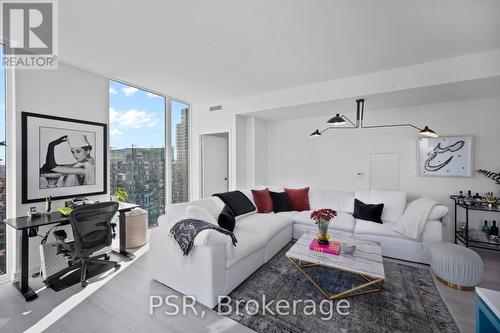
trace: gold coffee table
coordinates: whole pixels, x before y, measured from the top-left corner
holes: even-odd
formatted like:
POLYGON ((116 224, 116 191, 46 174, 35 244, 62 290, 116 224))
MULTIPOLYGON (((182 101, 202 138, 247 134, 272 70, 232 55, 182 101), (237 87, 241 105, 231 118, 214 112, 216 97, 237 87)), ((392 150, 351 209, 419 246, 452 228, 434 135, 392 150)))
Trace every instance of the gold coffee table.
POLYGON ((371 241, 361 240, 355 238, 344 236, 333 236, 330 240, 342 243, 347 242, 356 245, 356 249, 353 254, 349 255, 340 254, 336 255, 313 251, 309 247, 315 236, 314 234, 304 234, 288 251, 286 255, 291 262, 300 270, 321 293, 327 299, 332 300, 381 291, 383 290, 383 283, 385 278, 382 255, 382 251, 380 243, 371 241), (348 290, 335 294, 331 294, 324 290, 306 271, 305 269, 317 266, 322 266, 355 274, 361 277, 365 282, 348 290))

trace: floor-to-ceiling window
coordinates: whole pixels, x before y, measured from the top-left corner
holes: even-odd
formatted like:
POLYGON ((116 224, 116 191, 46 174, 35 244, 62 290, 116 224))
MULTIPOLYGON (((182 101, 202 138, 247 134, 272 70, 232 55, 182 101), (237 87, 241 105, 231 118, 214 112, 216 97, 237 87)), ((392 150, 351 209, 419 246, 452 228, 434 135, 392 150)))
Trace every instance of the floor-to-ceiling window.
POLYGON ((110 145, 110 190, 113 194, 117 188, 123 188, 129 193, 126 201, 136 203, 149 212, 149 226, 156 224, 157 218, 164 213, 166 200, 165 181, 166 168, 165 131, 165 119, 166 101, 165 97, 125 84, 110 80, 109 85, 110 145))
POLYGON ((185 202, 189 200, 189 105, 175 100, 170 100, 170 142, 171 146, 170 167, 171 172, 170 176, 171 182, 170 181, 171 203, 185 202))
MULTIPOLYGON (((6 75, 4 65, 0 63, 0 219, 3 220, 6 216, 6 165, 5 161, 6 157, 5 150, 5 134, 6 94, 6 75)), ((6 274, 6 233, 5 224, 0 223, 0 275, 6 274)), ((0 43, 0 59, 3 59, 4 51, 4 45, 0 43)))

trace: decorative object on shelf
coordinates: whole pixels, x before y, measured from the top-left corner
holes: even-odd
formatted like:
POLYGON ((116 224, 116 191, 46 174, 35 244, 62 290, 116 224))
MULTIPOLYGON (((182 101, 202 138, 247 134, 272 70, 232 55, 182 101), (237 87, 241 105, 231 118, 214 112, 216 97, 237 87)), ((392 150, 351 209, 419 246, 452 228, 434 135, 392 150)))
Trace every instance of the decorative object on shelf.
POLYGON ((46 202, 46 213, 50 213, 51 211, 52 202, 52 198, 51 196, 47 196, 49 197, 45 198, 46 202))
POLYGON ((465 223, 462 223, 461 228, 460 230, 462 235, 465 236, 466 228, 466 227, 465 223))
POLYGON ((116 197, 118 202, 122 202, 128 197, 128 193, 124 188, 120 188, 120 187, 115 190, 114 194, 116 197))
POLYGON ((486 199, 489 208, 493 208, 493 205, 497 202, 497 198, 493 195, 493 192, 487 192, 486 195, 486 199))
POLYGON ((498 228, 496 224, 496 220, 493 220, 492 223, 492 225, 490 229, 489 234, 491 236, 497 236, 498 238, 499 232, 498 228))
POLYGON ((489 240, 492 242, 497 242, 498 244, 499 240, 499 236, 497 235, 488 235, 487 239, 488 237, 488 241, 489 240))
POLYGON ((477 170, 475 171, 477 172, 488 178, 493 180, 496 184, 500 185, 500 173, 498 173, 482 169, 477 170))
POLYGON ((423 136, 436 138, 439 136, 427 126, 420 128, 412 124, 397 124, 377 125, 373 125, 365 126, 363 122, 364 120, 364 99, 357 99, 356 102, 357 107, 356 112, 356 121, 355 123, 348 118, 344 115, 337 114, 333 117, 328 120, 327 123, 333 125, 328 127, 321 131, 317 129, 309 135, 312 137, 316 137, 321 136, 324 132, 328 130, 337 128, 342 129, 365 128, 380 128, 403 127, 411 127, 418 130, 418 134, 423 136))
POLYGON ((418 167, 419 175, 424 176, 447 176, 468 177, 472 177, 472 136, 449 136, 437 138, 418 138, 418 167))
POLYGON ((107 193, 107 124, 51 116, 47 115, 22 112, 22 203, 39 202, 50 196, 55 200, 69 198, 81 195, 94 195, 107 193))
POLYGON ((488 235, 490 231, 490 227, 488 226, 488 222, 489 221, 485 220, 482 228, 482 232, 487 235, 488 235))
POLYGON ((69 216, 71 213, 73 209, 69 207, 65 207, 61 208, 56 209, 64 216, 69 216))
POLYGON ((313 219, 318 226, 318 232, 317 236, 319 244, 329 244, 329 239, 328 228, 330 221, 338 214, 335 210, 324 208, 325 209, 316 210, 311 213, 310 218, 313 219))

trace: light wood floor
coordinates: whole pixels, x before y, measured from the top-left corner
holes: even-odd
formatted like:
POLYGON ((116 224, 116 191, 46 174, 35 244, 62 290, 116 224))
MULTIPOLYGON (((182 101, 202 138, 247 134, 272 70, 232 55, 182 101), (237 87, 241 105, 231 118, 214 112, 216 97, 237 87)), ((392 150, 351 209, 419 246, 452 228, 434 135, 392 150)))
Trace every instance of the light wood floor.
MULTIPOLYGON (((463 332, 475 332, 475 292, 461 291, 449 288, 436 281, 439 290, 442 296, 459 326, 463 332)), ((486 288, 500 291, 500 252, 478 249, 472 249, 481 255, 484 265, 484 274, 483 279, 479 286, 486 288)))
MULTIPOLYGON (((167 316, 161 311, 155 311, 153 316, 149 316, 149 295, 157 295, 163 297, 178 293, 153 280, 148 268, 157 263, 146 253, 97 291, 90 297, 85 299, 63 317, 48 328, 47 332, 193 332, 250 332, 250 330, 210 310, 202 305, 195 306, 198 312, 205 311, 206 315, 203 319, 190 313, 186 316, 167 316)), ((37 300, 27 304, 12 284, 2 284, 0 288, 0 332, 22 332, 30 327, 49 314, 61 304, 80 292, 81 288, 77 285, 57 293, 50 290, 43 290, 37 300)), ((462 332, 475 332, 475 293, 451 289, 436 282, 439 290, 462 332)), ((500 252, 478 251, 483 259, 485 267, 485 276, 480 286, 500 291, 500 252)), ((41 283, 35 279, 32 283, 41 283)))

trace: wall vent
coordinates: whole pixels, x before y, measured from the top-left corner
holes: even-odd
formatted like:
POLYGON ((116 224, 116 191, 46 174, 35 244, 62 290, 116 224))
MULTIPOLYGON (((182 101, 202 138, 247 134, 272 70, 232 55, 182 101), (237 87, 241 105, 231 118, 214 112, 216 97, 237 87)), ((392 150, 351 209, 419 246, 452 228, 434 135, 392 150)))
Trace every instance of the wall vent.
POLYGON ((218 111, 222 110, 222 105, 216 105, 218 106, 213 106, 209 107, 209 111, 218 111))

